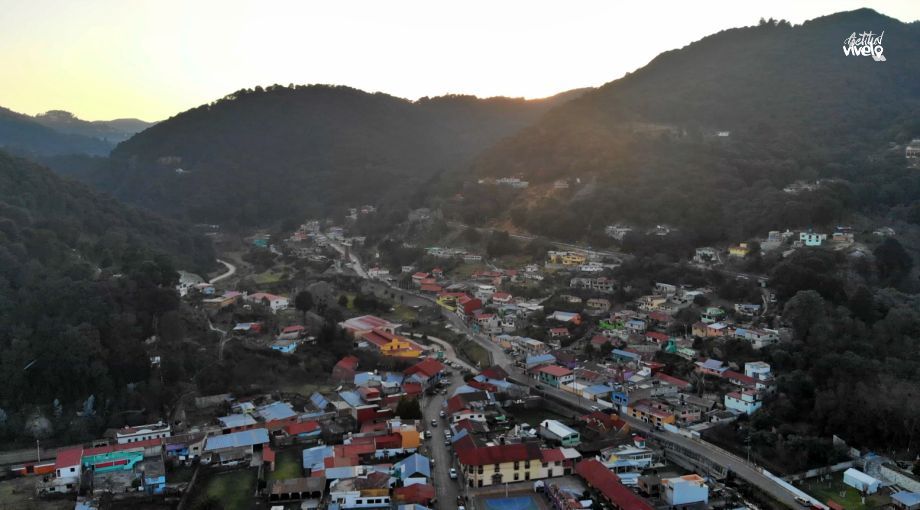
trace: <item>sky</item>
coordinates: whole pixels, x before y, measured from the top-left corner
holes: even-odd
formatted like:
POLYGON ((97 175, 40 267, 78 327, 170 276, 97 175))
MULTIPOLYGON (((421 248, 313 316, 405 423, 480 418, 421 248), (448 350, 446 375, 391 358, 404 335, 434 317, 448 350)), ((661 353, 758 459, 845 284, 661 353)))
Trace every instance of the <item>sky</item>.
POLYGON ((720 1, 566 1, 467 0, 383 1, 333 0, 319 1, 153 0, 0 0, 0 105, 29 115, 62 108, 88 120, 135 117, 150 121, 160 120, 241 89, 258 85, 327 83, 346 85, 412 99, 449 93, 537 98, 575 88, 602 85, 644 65, 661 52, 681 47, 719 30, 756 24, 761 17, 786 19, 796 24, 823 15, 867 6, 903 21, 920 20, 920 0, 862 1, 838 0, 720 1))

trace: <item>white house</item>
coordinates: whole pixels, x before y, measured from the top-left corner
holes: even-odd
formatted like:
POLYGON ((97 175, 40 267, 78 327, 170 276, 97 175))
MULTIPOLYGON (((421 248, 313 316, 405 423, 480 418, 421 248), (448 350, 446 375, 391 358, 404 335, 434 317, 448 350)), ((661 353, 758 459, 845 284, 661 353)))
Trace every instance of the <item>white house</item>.
POLYGON ((679 505, 687 505, 697 503, 708 504, 708 487, 703 478, 696 474, 690 474, 672 478, 666 478, 661 480, 661 490, 664 500, 672 507, 679 505))
POLYGON ((749 415, 761 408, 763 404, 760 393, 752 390, 744 390, 739 392, 737 391, 725 394, 724 399, 724 405, 726 409, 739 411, 749 415))
POLYGON ((245 300, 249 302, 262 304, 269 307, 273 313, 277 313, 277 312, 288 308, 289 302, 287 298, 269 293, 257 292, 258 293, 249 294, 244 297, 245 300))
POLYGON ((118 444, 126 444, 149 440, 150 439, 170 437, 171 433, 171 426, 163 422, 133 427, 125 427, 116 431, 115 439, 118 444))

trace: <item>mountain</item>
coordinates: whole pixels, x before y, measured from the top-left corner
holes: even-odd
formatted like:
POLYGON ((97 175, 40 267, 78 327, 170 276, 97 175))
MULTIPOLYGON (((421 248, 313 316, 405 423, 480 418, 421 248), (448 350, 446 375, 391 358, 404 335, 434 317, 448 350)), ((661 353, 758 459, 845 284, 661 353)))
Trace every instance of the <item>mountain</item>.
POLYGON ((644 67, 551 110, 534 125, 502 141, 477 158, 456 214, 482 220, 486 210, 497 222, 507 217, 526 229, 571 238, 586 237, 603 231, 603 225, 620 222, 649 226, 665 223, 698 233, 703 239, 740 238, 771 229, 826 224, 843 219, 852 207, 876 202, 886 207, 907 202, 920 195, 917 174, 905 168, 902 145, 920 134, 920 23, 906 24, 866 8, 818 18, 797 26, 771 20, 760 25, 723 31, 681 48, 661 54, 644 67), (844 42, 852 33, 883 32, 884 63, 865 56, 844 56, 844 42), (475 179, 516 175, 532 183, 529 189, 509 196, 507 190, 475 184, 475 179), (816 194, 792 195, 780 191, 795 180, 835 179, 816 194), (551 183, 558 179, 570 179, 569 189, 555 189, 551 183))
POLYGON ((0 107, 0 149, 29 157, 42 157, 72 154, 107 155, 113 147, 113 143, 80 134, 62 132, 42 124, 34 118, 0 107))
MULTIPOLYGON (((153 400, 139 401, 157 394, 147 386, 151 370, 144 340, 163 342, 179 326, 176 266, 204 272, 214 266, 214 253, 209 241, 176 223, 121 204, 78 183, 68 181, 31 162, 0 152, 0 353, 0 437, 5 441, 20 439, 32 414, 52 404, 60 408, 51 430, 44 430, 38 437, 54 434, 79 442, 121 411, 151 406, 155 413, 161 404, 153 400), (82 419, 72 419, 91 395, 98 404, 96 413, 82 413, 82 419)), ((161 392, 162 399, 173 398, 161 392)))
POLYGON ((69 112, 61 110, 53 110, 34 116, 34 120, 40 124, 62 133, 95 138, 116 144, 153 125, 154 123, 132 118, 117 119, 105 121, 87 121, 80 119, 69 112))
POLYGON ((313 85, 292 87, 276 86, 239 91, 212 103, 182 113, 149 128, 117 146, 110 159, 94 171, 80 171, 78 177, 131 202, 196 221, 256 224, 281 218, 341 210, 363 204, 405 199, 419 184, 446 170, 467 167, 474 156, 485 148, 528 125, 550 109, 578 93, 538 100, 503 98, 480 99, 470 96, 445 96, 411 101, 380 93, 373 94, 347 87, 313 85))

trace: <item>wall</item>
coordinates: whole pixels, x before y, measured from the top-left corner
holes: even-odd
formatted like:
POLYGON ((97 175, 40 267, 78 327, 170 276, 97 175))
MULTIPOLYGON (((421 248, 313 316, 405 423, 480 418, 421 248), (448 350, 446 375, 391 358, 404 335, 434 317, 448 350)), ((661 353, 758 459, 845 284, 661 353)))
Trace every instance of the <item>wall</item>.
POLYGON ((895 469, 885 465, 881 465, 879 471, 881 476, 887 480, 895 483, 907 490, 911 492, 920 492, 920 481, 917 480, 909 476, 899 469, 895 469))

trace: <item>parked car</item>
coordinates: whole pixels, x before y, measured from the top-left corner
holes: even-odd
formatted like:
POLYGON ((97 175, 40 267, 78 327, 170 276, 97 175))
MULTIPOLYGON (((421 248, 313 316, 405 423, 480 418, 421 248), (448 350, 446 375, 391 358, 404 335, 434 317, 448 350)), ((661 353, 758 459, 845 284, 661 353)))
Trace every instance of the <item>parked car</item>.
POLYGON ((451 467, 449 471, 449 475, 451 479, 457 479, 457 472, 455 468, 451 467))
POLYGON ((446 416, 446 412, 443 410, 442 409, 439 413, 439 415, 441 418, 445 418, 446 416))
POLYGON ((436 419, 432 419, 431 422, 431 426, 433 427, 437 427, 438 425, 438 423, 436 419))

